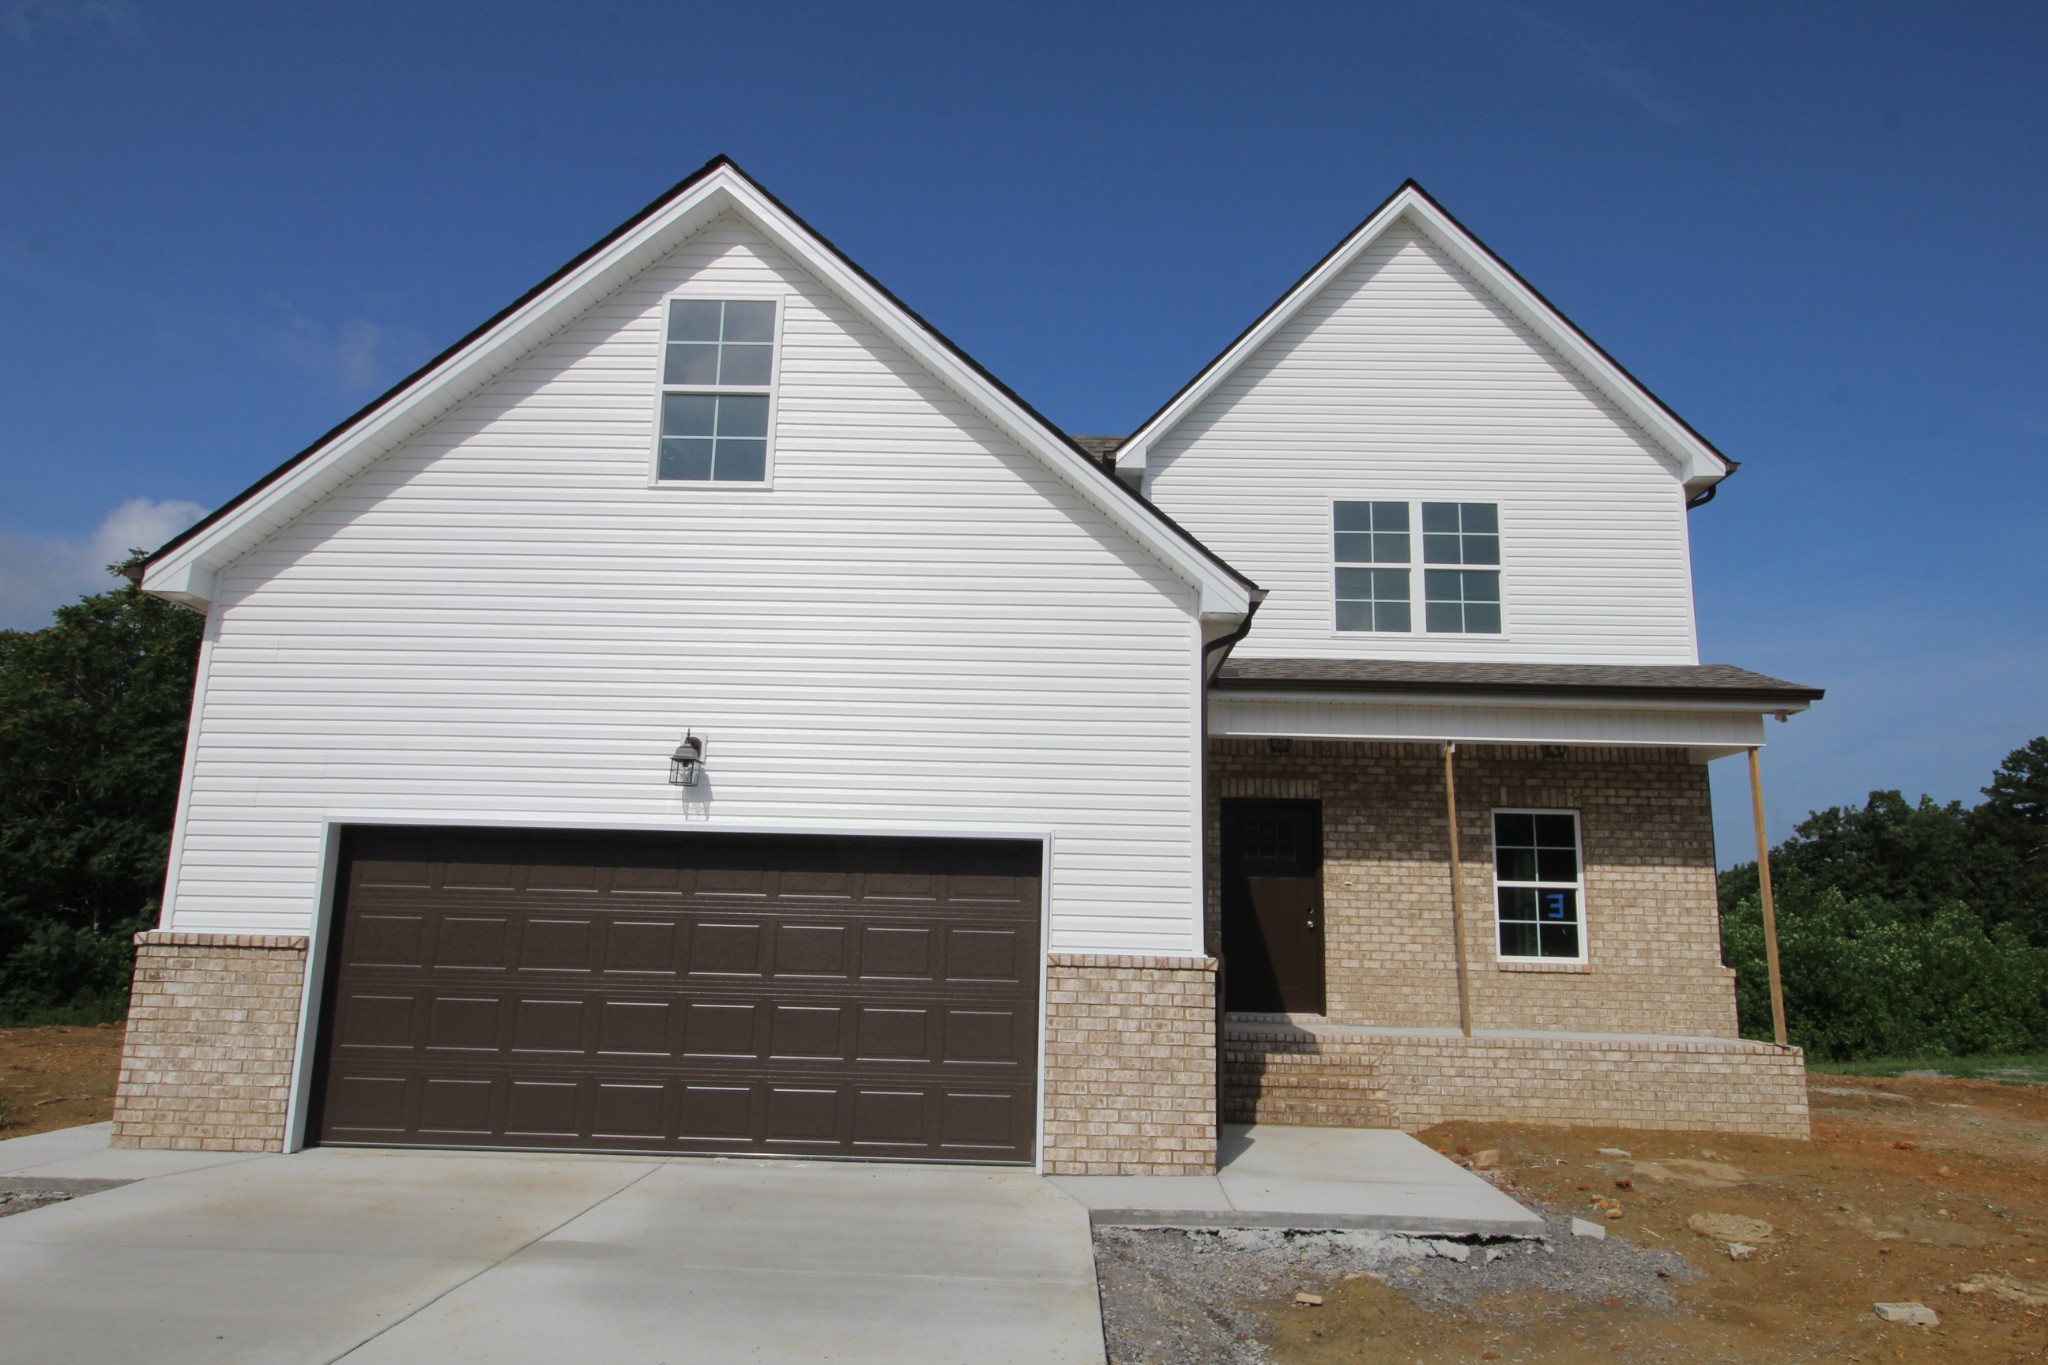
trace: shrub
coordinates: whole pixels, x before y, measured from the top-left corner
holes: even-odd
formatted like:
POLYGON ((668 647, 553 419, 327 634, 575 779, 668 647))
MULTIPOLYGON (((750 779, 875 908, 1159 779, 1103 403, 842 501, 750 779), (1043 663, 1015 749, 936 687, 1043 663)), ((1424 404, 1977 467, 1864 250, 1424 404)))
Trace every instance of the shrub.
MULTIPOLYGON (((1867 1056, 2017 1052, 2048 1045, 2048 950, 2031 946, 2015 924, 1987 924, 1966 904, 1950 901, 1925 912, 1870 895, 1851 897, 1795 871, 1776 898, 1789 1039, 1822 1060, 1849 1060, 1867 1056)), ((1738 1005, 1744 1036, 1770 1038, 1771 1018, 1759 899, 1745 895, 1722 919, 1724 959, 1738 973, 1738 1005)))

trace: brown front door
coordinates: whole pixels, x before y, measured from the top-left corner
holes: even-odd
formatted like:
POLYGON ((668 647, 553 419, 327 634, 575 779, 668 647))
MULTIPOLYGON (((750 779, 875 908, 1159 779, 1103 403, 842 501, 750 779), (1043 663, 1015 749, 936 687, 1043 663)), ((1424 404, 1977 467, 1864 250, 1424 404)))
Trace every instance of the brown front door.
POLYGON ((1221 815, 1223 939, 1226 1009, 1239 1012, 1321 1014, 1325 1008, 1321 818, 1320 802, 1225 800, 1221 815))
POLYGON ((955 1162, 1028 1163, 1035 1147, 1041 848, 1022 842, 711 834, 643 835, 388 828, 346 832, 324 1001, 312 1131, 327 1144, 848 1156, 955 1162))

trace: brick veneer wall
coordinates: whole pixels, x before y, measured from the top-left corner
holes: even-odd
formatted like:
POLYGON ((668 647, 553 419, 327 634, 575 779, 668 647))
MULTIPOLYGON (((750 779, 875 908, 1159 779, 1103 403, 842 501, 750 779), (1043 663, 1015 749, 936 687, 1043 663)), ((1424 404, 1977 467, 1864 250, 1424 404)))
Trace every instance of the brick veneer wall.
POLYGON ((1053 954, 1048 966, 1043 1161, 1047 1174, 1184 1174, 1214 1171, 1216 1158, 1216 959, 1070 954, 1053 954))
POLYGON ((1748 1133, 1804 1139, 1810 1135, 1803 1055, 1800 1050, 1735 1039, 1549 1036, 1435 1036, 1380 1032, 1356 1040, 1374 1054, 1380 1095, 1400 1127, 1412 1130, 1455 1119, 1748 1133))
MULTIPOLYGON (((1733 972, 1721 965, 1710 797, 1706 768, 1671 749, 1575 749, 1548 759, 1534 746, 1461 745, 1456 756, 1461 882, 1474 1028, 1736 1036, 1733 972), (1498 806, 1568 809, 1579 812, 1584 856, 1586 965, 1502 965, 1494 952, 1491 811, 1498 806)), ((1441 752, 1435 745, 1291 740, 1277 753, 1264 738, 1212 740, 1208 799, 1210 944, 1220 943, 1219 801, 1227 797, 1318 799, 1324 805, 1326 1018, 1341 1024, 1403 1028, 1455 1027, 1458 1021, 1441 752)))
POLYGON ((153 931, 136 935, 137 962, 111 1139, 113 1146, 235 1151, 281 1151, 284 1145, 286 1110, 302 993, 307 941, 303 936, 224 935, 153 931))

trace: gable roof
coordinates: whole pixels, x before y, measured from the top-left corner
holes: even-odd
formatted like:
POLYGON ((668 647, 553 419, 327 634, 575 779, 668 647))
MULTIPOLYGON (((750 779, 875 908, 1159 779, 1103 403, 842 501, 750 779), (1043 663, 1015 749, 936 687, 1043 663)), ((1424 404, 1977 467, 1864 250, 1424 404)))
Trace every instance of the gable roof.
POLYGON ((1142 546, 1199 590, 1200 614, 1234 620, 1249 610, 1257 586, 1111 474, 1095 459, 722 154, 673 187, 453 345, 137 565, 145 591, 203 609, 212 599, 215 573, 471 395, 614 289, 724 213, 739 214, 1023 448, 1039 458, 1142 546))
POLYGON ((1410 178, 1132 434, 1116 451, 1116 468, 1128 477, 1141 478, 1151 449, 1171 430, 1396 223, 1407 222, 1440 249, 1632 419, 1677 460, 1688 495, 1704 493, 1737 468, 1737 463, 1720 452, 1455 218, 1414 180, 1410 178))

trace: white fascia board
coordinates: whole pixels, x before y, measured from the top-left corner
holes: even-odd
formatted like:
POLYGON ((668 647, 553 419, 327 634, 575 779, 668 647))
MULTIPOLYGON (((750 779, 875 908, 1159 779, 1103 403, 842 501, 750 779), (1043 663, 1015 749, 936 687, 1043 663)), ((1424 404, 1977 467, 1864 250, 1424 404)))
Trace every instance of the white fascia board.
POLYGON ((1252 693, 1233 690, 1210 695, 1207 729, 1211 737, 1276 737, 1393 742, 1459 742, 1677 748, 1731 752, 1764 744, 1765 719, 1777 709, 1606 699, 1509 698, 1285 693, 1252 693))
POLYGON ((1696 697, 1577 696, 1539 693, 1449 693, 1425 691, 1361 691, 1336 689, 1230 687, 1210 693, 1214 699, 1242 699, 1266 702, 1304 702, 1334 706, 1367 707, 1385 705, 1516 709, 1691 712, 1768 716, 1800 714, 1810 709, 1810 703, 1803 700, 1763 703, 1749 699, 1719 699, 1696 697))
POLYGON ((1250 609, 1249 587, 1105 483, 1113 479, 1061 440, 833 251, 794 221, 736 169, 723 165, 538 294, 204 530, 147 568, 143 589, 203 609, 210 603, 214 575, 387 452, 443 415, 647 266, 726 212, 737 212, 1026 450, 1045 462, 1114 524, 1198 591, 1201 612, 1242 614, 1250 609))
POLYGON ((1404 186, 1172 401, 1117 450, 1116 467, 1142 478, 1151 449, 1399 220, 1406 219, 1608 397, 1672 457, 1688 494, 1712 486, 1731 471, 1728 463, 1467 232, 1445 214, 1417 186, 1404 186))

